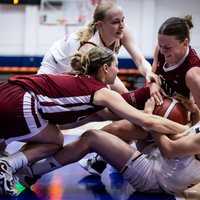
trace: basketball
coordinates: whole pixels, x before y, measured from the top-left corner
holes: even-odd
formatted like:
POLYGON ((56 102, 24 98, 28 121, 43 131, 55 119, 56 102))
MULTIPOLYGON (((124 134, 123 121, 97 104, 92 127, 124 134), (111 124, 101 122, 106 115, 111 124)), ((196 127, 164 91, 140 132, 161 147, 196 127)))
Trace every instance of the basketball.
POLYGON ((184 125, 187 124, 188 120, 188 112, 186 108, 180 102, 175 99, 169 98, 164 98, 163 100, 163 104, 161 105, 156 105, 154 110, 153 114, 165 117, 166 118, 184 125))

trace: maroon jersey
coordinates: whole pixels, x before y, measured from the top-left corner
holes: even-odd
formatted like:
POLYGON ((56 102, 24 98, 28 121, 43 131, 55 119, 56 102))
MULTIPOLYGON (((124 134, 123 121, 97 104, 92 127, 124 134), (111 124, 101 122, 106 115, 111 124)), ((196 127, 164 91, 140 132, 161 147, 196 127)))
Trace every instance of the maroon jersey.
POLYGON ((174 69, 167 71, 164 70, 165 60, 164 56, 159 52, 158 59, 158 64, 156 72, 160 77, 161 79, 161 86, 162 88, 168 96, 172 96, 176 94, 177 93, 181 94, 184 96, 189 97, 190 91, 186 84, 185 76, 186 76, 187 71, 191 69, 193 67, 200 67, 200 60, 195 51, 195 50, 190 47, 189 48, 189 53, 185 60, 181 65, 174 69))
POLYGON ((5 141, 8 144, 13 141, 25 139, 36 135, 46 127, 48 123, 61 124, 73 123, 94 113, 104 108, 103 107, 94 105, 93 102, 94 93, 98 90, 106 86, 103 82, 91 76, 82 76, 65 74, 55 75, 40 74, 42 75, 36 75, 13 77, 8 80, 8 82, 4 82, 0 84, 0 127, 0 133, 1 131, 0 139, 5 141))
POLYGON ((94 94, 97 90, 106 86, 103 82, 91 76, 81 76, 69 74, 53 74, 49 75, 45 74, 39 75, 23 76, 17 77, 13 77, 9 79, 9 83, 17 85, 23 88, 34 96, 38 103, 39 112, 43 118, 54 124, 65 124, 74 122, 86 117, 104 108, 103 107, 94 105, 93 100, 94 94))
MULTIPOLYGON (((168 70, 164 70, 165 60, 164 56, 159 52, 158 59, 158 64, 156 74, 160 75, 161 81, 161 86, 162 88, 168 96, 172 96, 176 94, 177 93, 181 94, 184 96, 189 97, 190 91, 186 84, 185 76, 186 76, 187 71, 193 67, 200 67, 200 60, 195 51, 190 46, 189 48, 189 52, 186 58, 181 65, 174 69, 168 70)), ((148 87, 146 88, 140 88, 129 92, 122 95, 125 100, 130 104, 135 107, 139 109, 144 109, 145 102, 150 98, 150 92, 148 87)))

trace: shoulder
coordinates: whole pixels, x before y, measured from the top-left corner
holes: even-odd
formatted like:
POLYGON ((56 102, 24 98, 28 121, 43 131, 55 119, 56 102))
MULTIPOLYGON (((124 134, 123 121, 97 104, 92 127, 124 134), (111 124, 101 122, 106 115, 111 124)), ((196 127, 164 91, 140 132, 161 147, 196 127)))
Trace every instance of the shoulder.
POLYGON ((189 61, 191 64, 195 64, 199 66, 200 66, 200 60, 196 52, 193 48, 189 47, 189 52, 188 57, 189 61))
POLYGON ((196 66, 193 66, 195 67, 190 68, 187 73, 187 78, 189 78, 194 79, 196 76, 199 80, 200 74, 200 67, 196 66))
POLYGON ((190 47, 189 53, 187 59, 187 69, 188 67, 187 73, 187 77, 190 78, 194 77, 199 76, 200 68, 200 60, 195 50, 190 47))

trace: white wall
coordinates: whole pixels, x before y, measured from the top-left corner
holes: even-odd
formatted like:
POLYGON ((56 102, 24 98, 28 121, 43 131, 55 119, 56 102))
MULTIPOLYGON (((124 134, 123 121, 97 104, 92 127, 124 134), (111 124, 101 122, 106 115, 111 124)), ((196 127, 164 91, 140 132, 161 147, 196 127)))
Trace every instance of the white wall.
MULTIPOLYGON (((159 27, 168 17, 184 15, 185 14, 192 14, 194 26, 191 33, 191 44, 200 55, 200 14, 199 10, 200 6, 200 0, 148 0, 118 0, 119 5, 121 5, 124 10, 125 16, 125 21, 127 25, 132 32, 139 47, 140 47, 146 58, 152 58, 157 39, 157 31, 159 27)), ((39 6, 33 6, 29 5, 25 6, 19 6, 5 5, 0 5, 0 55, 13 56, 43 56, 53 42, 65 35, 65 27, 60 25, 54 26, 49 26, 41 25, 39 21, 39 6)), ((122 57, 129 57, 126 51, 122 49, 119 56, 122 57)), ((67 32, 71 32, 80 27, 68 27, 67 32)))
MULTIPOLYGON (((138 45, 141 49, 145 57, 149 58, 153 57, 154 48, 156 44, 157 40, 157 32, 160 26, 167 18, 175 16, 183 16, 187 14, 192 14, 194 27, 191 31, 191 44, 200 56, 200 11, 199 13, 200 5, 200 0, 158 0, 118 0, 118 2, 123 8, 125 13, 126 21, 128 26, 132 31, 138 45)), ((129 57, 125 51, 119 53, 123 57, 129 57)))

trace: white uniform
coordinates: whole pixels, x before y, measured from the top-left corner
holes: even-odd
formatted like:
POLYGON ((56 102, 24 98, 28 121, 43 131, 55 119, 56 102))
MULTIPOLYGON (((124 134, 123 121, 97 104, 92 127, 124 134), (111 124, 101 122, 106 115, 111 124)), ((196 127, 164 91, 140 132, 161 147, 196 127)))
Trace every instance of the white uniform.
MULTIPOLYGON (((42 61, 40 69, 38 70, 38 74, 59 74, 65 72, 70 72, 72 69, 70 65, 71 59, 72 56, 78 51, 81 46, 80 40, 77 39, 77 37, 76 33, 73 33, 59 40, 54 43, 53 44, 49 50, 45 55, 42 61)), ((101 43, 101 39, 100 39, 98 31, 97 31, 93 37, 88 41, 95 46, 102 44, 101 43)), ((119 49, 120 45, 120 42, 116 42, 114 46, 115 49, 119 49)))
POLYGON ((45 55, 42 61, 40 69, 38 70, 38 74, 58 74, 71 71, 70 60, 71 60, 71 56, 75 54, 77 51, 80 45, 80 41, 76 39, 76 35, 74 34, 72 34, 68 36, 59 40, 54 43, 53 44, 49 50, 45 55))
POLYGON ((200 182, 200 161, 194 156, 189 156, 170 159, 164 158, 161 154, 159 150, 155 145, 150 145, 148 150, 149 154, 140 154, 137 150, 134 154, 129 160, 122 170, 121 172, 126 180, 138 191, 143 192, 166 192, 172 194, 181 192, 186 189, 195 185, 200 182))
MULTIPOLYGON (((54 43, 53 44, 49 50, 45 55, 42 61, 40 68, 37 73, 40 74, 60 74, 66 72, 70 72, 72 69, 70 64, 71 60, 71 57, 78 51, 81 46, 80 40, 77 39, 77 37, 76 33, 73 33, 59 40, 54 43)), ((99 35, 98 30, 89 41, 91 45, 98 46, 103 45, 99 35)), ((117 54, 121 45, 119 39, 114 45, 114 50, 117 54)), ((88 51, 91 47, 93 46, 89 47, 88 46, 88 51)))

